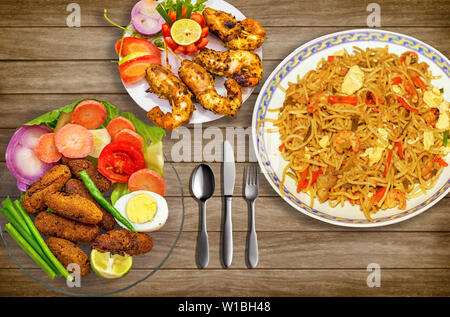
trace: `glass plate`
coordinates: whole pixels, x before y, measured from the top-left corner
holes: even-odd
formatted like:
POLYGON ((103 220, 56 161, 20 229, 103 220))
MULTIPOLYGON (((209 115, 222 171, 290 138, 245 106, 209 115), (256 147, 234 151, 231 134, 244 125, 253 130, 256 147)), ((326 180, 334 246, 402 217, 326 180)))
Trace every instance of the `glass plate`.
MULTIPOLYGON (((127 275, 117 280, 106 280, 95 274, 92 269, 89 275, 81 279, 80 286, 68 286, 64 277, 57 277, 53 280, 29 257, 3 228, 8 221, 0 214, 0 234, 7 253, 15 264, 28 276, 51 290, 67 295, 80 296, 101 296, 115 294, 128 289, 146 280, 162 267, 171 254, 181 234, 184 221, 184 200, 182 184, 175 168, 171 163, 166 162, 164 170, 167 187, 166 198, 169 208, 169 217, 164 227, 157 231, 150 233, 154 243, 153 249, 148 253, 133 257, 133 267, 127 275)), ((0 174, 1 187, 0 196, 2 200, 9 195, 13 199, 19 198, 20 192, 16 186, 16 181, 5 166, 0 174)), ((90 243, 78 243, 77 245, 90 255, 90 243)), ((116 229, 121 228, 116 223, 116 229)), ((148 294, 151 295, 151 287, 148 294)))

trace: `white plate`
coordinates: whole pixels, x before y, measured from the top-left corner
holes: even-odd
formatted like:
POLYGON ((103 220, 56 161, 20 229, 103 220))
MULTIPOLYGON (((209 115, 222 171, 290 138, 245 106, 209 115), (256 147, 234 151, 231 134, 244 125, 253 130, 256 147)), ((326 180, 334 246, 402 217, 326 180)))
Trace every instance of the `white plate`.
MULTIPOLYGON (((127 84, 123 83, 126 90, 131 97, 140 107, 146 111, 151 110, 154 106, 159 106, 164 113, 171 111, 172 107, 166 99, 161 99, 154 94, 145 92, 149 87, 144 78, 138 82, 133 84, 127 84)), ((222 116, 205 109, 199 103, 194 103, 196 109, 192 115, 189 123, 192 124, 209 122, 221 118, 222 116)), ((236 8, 230 4, 222 0, 210 0, 205 3, 206 7, 210 7, 214 9, 224 11, 230 13, 239 21, 245 19, 245 16, 236 8)), ((209 39, 208 48, 218 51, 225 51, 227 50, 222 41, 210 33, 207 38, 209 39)), ((217 76, 215 78, 215 87, 219 94, 226 96, 226 90, 224 87, 225 78, 217 76)), ((169 52, 169 62, 174 73, 178 75, 178 70, 180 66, 180 62, 169 52)), ((245 102, 250 96, 255 87, 241 87, 242 91, 242 102, 245 102)), ((262 59, 262 48, 258 48, 255 52, 262 59)), ((184 59, 192 59, 192 57, 187 55, 178 55, 184 59)), ((165 65, 165 56, 163 52, 162 57, 162 64, 165 65)), ((124 36, 130 36, 131 32, 126 32, 124 36)), ((130 24, 129 28, 133 29, 130 24)))
MULTIPOLYGON (((381 226, 396 223, 410 218, 419 214, 429 208, 445 196, 450 191, 450 167, 446 167, 439 178, 435 186, 424 195, 408 200, 406 210, 400 210, 396 208, 381 210, 374 216, 374 222, 368 221, 358 206, 352 206, 346 201, 344 208, 339 207, 331 208, 327 202, 321 204, 315 198, 314 209, 310 207, 310 196, 304 193, 296 193, 296 183, 288 177, 284 185, 280 185, 282 172, 287 163, 281 156, 278 149, 280 145, 279 133, 263 133, 264 129, 272 126, 272 123, 263 123, 257 131, 258 122, 265 118, 277 118, 278 112, 270 112, 266 110, 278 108, 283 104, 285 94, 277 86, 287 87, 289 82, 296 82, 297 75, 304 76, 308 71, 316 68, 318 62, 332 53, 345 48, 349 52, 353 52, 353 47, 357 46, 363 49, 370 47, 383 47, 388 46, 389 51, 399 55, 408 50, 417 52, 420 60, 428 63, 433 74, 442 78, 433 80, 432 84, 438 88, 444 88, 444 98, 450 101, 450 62, 445 56, 432 47, 414 38, 401 34, 375 29, 359 29, 340 32, 320 37, 301 46, 294 51, 279 64, 266 81, 259 95, 254 109, 252 125, 252 133, 255 152, 260 166, 268 181, 279 195, 283 191, 283 199, 299 211, 316 219, 337 225, 355 227, 366 227, 381 226)), ((450 155, 446 155, 446 160, 450 162, 450 155)))

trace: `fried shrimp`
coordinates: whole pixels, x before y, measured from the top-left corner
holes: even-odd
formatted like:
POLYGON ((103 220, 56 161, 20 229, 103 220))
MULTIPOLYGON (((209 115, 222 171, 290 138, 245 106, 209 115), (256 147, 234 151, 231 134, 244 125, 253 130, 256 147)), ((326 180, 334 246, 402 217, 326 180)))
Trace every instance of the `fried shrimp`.
POLYGON ((188 123, 192 114, 195 109, 192 100, 192 95, 184 83, 173 74, 170 70, 159 64, 152 64, 147 68, 145 77, 149 85, 148 93, 149 92, 155 93, 160 98, 168 99, 172 107, 172 112, 164 114, 159 107, 155 107, 147 113, 147 117, 157 125, 168 130, 172 130, 186 123, 188 123))
POLYGON ((48 207, 52 209, 55 213, 64 217, 72 219, 83 223, 90 224, 98 224, 102 219, 103 215, 102 213, 93 202, 77 194, 72 194, 61 192, 55 192, 45 197, 45 202, 48 207))
POLYGON ((97 250, 101 252, 109 252, 112 254, 129 255, 133 256, 149 252, 153 247, 153 241, 150 235, 142 233, 135 233, 128 230, 114 230, 107 233, 99 235, 92 244, 91 248, 97 250))
POLYGON ((89 274, 90 270, 89 256, 81 249, 72 242, 65 239, 58 238, 54 237, 51 237, 46 240, 47 245, 51 251, 61 263, 65 267, 72 263, 78 264, 80 268, 80 276, 83 277, 89 274))
POLYGON ((266 32, 260 23, 252 19, 247 18, 239 22, 230 14, 219 10, 215 10, 211 8, 205 8, 203 15, 207 26, 209 27, 210 31, 221 39, 227 47, 234 49, 249 50, 253 50, 259 48, 263 43, 266 38, 266 32))
POLYGON ((70 171, 68 167, 64 165, 56 165, 49 170, 40 180, 31 185, 24 195, 22 203, 24 208, 27 212, 32 214, 37 213, 46 209, 46 205, 44 199, 48 195, 55 192, 61 190, 64 185, 71 175, 70 171))
POLYGON ((261 81, 263 74, 263 68, 261 60, 258 55, 252 52, 243 50, 230 50, 223 52, 216 51, 206 48, 197 55, 194 61, 204 67, 208 71, 215 75, 233 78, 240 86, 247 87, 254 87, 261 81))
POLYGON ((347 149, 351 148, 354 152, 358 152, 360 148, 360 142, 358 136, 352 131, 341 131, 336 134, 336 135, 333 140, 333 145, 336 151, 341 154, 347 149))
POLYGON ((188 60, 183 60, 180 68, 179 69, 179 76, 194 94, 198 102, 205 108, 219 114, 230 116, 235 116, 242 103, 242 95, 241 90, 237 82, 233 79, 229 79, 224 83, 227 90, 227 97, 224 97, 218 94, 214 87, 214 77, 206 71, 203 67, 196 63, 188 60))
POLYGON ((39 232, 45 235, 58 237, 66 239, 75 242, 92 242, 99 233, 99 227, 96 225, 85 224, 74 221, 57 215, 50 212, 40 212, 36 217, 34 223, 39 232))
POLYGON ((401 190, 395 188, 390 190, 389 191, 387 195, 383 207, 385 209, 392 208, 398 205, 398 208, 402 210, 407 208, 406 207, 406 197, 405 193, 401 190))

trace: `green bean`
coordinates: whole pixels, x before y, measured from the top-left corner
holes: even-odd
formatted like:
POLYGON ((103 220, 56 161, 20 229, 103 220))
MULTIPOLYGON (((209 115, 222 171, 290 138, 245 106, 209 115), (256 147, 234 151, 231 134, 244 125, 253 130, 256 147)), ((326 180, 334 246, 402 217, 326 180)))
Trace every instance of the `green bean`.
POLYGON ((26 224, 31 232, 32 235, 40 246, 44 253, 60 274, 61 273, 67 280, 73 281, 73 278, 63 265, 59 261, 54 255, 48 247, 39 232, 19 201, 15 201, 15 204, 26 224))
POLYGON ((113 216, 130 230, 136 232, 132 224, 124 217, 105 199, 103 195, 96 186, 86 171, 82 171, 78 173, 85 186, 93 197, 102 207, 113 215, 113 216))
POLYGON ((12 224, 9 223, 5 225, 5 229, 30 257, 47 273, 49 277, 53 279, 56 275, 56 274, 53 270, 47 263, 30 245, 20 234, 12 224))

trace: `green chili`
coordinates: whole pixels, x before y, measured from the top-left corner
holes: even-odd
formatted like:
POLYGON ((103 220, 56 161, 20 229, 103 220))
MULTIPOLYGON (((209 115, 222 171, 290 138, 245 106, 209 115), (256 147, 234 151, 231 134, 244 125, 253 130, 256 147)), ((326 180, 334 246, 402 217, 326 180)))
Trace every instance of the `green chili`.
POLYGON ((56 274, 53 270, 47 263, 33 248, 20 234, 12 224, 9 223, 5 225, 5 229, 11 236, 22 248, 50 277, 50 278, 54 279, 56 274))
POLYGON ((449 132, 450 131, 446 130, 443 135, 443 145, 444 147, 447 146, 448 139, 449 133, 449 132))
POLYGON ((188 19, 190 18, 193 10, 193 8, 192 4, 189 4, 187 7, 185 18, 188 19))
POLYGON ((182 17, 182 6, 183 4, 181 0, 177 0, 176 3, 176 20, 180 20, 182 17))
POLYGON ((169 26, 172 26, 173 22, 168 15, 164 8, 161 4, 158 4, 156 7, 156 9, 163 19, 167 22, 169 26))
POLYGON ((98 189, 95 184, 85 170, 78 173, 85 186, 93 197, 102 207, 113 215, 115 219, 122 223, 125 227, 134 232, 136 232, 133 226, 125 217, 120 214, 118 210, 113 207, 104 197, 103 195, 98 189))

